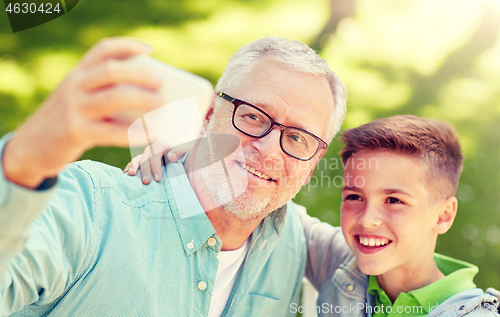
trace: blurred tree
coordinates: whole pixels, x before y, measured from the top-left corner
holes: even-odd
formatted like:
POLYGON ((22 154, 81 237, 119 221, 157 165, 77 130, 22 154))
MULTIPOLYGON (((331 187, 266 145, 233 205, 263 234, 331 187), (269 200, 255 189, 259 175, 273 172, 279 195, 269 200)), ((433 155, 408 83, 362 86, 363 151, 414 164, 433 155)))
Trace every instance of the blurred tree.
POLYGON ((310 47, 319 53, 322 49, 324 45, 328 40, 335 32, 338 24, 343 18, 350 17, 354 16, 355 12, 355 6, 356 0, 329 0, 329 7, 330 11, 328 20, 321 31, 310 44, 310 47))

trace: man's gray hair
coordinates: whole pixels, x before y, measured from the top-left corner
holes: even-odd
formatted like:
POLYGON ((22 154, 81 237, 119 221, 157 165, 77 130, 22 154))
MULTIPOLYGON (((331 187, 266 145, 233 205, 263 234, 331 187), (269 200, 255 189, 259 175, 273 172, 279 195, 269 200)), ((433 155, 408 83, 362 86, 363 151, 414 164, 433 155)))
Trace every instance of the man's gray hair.
POLYGON ((230 94, 232 90, 238 89, 247 75, 259 60, 264 57, 268 57, 276 61, 284 64, 291 69, 296 71, 314 74, 318 76, 325 76, 330 86, 335 104, 334 112, 327 128, 327 140, 324 140, 329 143, 339 130, 346 113, 347 92, 339 77, 332 71, 326 61, 322 58, 313 50, 305 44, 298 41, 269 36, 245 45, 238 50, 231 58, 216 86, 216 91, 221 91, 230 94))

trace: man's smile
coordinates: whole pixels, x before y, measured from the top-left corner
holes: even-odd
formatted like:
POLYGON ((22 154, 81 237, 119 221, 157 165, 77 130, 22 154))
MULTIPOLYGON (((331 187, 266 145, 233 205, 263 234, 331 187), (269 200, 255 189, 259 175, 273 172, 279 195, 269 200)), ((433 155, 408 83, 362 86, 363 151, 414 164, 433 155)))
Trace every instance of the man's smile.
POLYGON ((276 180, 265 174, 244 163, 238 162, 237 160, 238 165, 242 167, 243 169, 247 170, 247 172, 254 176, 258 177, 258 178, 272 182, 276 182, 276 180))

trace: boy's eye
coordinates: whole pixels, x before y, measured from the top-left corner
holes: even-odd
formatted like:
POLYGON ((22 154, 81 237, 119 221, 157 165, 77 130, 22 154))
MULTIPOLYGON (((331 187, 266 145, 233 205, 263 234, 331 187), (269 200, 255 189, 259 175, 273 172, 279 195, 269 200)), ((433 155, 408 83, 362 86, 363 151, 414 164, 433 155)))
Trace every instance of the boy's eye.
POLYGON ((393 197, 389 197, 386 202, 390 204, 403 204, 403 202, 402 201, 398 199, 393 197))
POLYGON ((347 195, 345 198, 345 200, 361 200, 360 196, 355 194, 350 194, 352 195, 347 195))

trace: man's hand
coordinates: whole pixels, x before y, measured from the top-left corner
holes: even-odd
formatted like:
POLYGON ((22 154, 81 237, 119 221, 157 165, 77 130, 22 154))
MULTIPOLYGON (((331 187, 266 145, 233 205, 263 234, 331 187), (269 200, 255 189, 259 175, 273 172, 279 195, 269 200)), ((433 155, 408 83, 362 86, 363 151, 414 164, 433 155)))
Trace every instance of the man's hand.
POLYGON ((163 102, 158 90, 161 84, 159 77, 149 70, 127 61, 127 58, 140 54, 151 54, 152 48, 144 44, 127 38, 115 38, 102 40, 86 53, 79 64, 62 82, 35 113, 19 128, 12 140, 6 145, 2 158, 6 179, 29 188, 35 188, 46 178, 56 176, 65 165, 77 159, 87 150, 96 146, 128 146, 128 127, 132 123, 114 119, 116 115, 131 114, 137 117, 161 106, 163 102))

